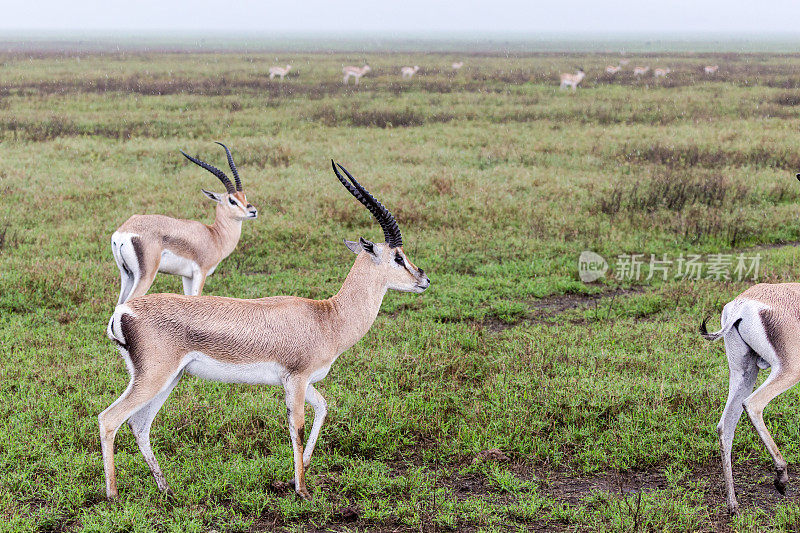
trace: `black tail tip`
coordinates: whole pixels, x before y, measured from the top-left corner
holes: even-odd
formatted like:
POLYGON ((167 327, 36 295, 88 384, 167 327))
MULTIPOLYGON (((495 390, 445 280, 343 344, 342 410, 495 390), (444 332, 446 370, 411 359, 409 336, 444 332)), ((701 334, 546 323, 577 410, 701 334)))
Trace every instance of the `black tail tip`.
POLYGON ((702 336, 707 337, 708 335, 707 327, 707 323, 710 318, 710 316, 706 316, 699 327, 699 332, 702 336))

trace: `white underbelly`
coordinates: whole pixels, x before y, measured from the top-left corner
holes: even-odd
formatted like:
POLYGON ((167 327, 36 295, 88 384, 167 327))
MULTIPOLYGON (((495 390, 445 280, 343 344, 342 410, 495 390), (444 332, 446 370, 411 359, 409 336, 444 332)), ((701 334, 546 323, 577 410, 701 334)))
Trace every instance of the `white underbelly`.
POLYGON ((221 362, 201 352, 191 352, 186 357, 189 361, 185 368, 186 372, 202 379, 230 383, 238 383, 272 385, 281 385, 288 373, 285 367, 275 362, 262 362, 243 364, 237 364, 221 362))
POLYGON ((330 370, 330 364, 317 370, 310 375, 309 379, 309 383, 313 384, 325 378, 330 370))
POLYGON ((161 254, 161 258, 158 270, 164 273, 187 277, 193 277, 195 271, 199 271, 199 267, 196 262, 178 255, 168 250, 163 250, 161 254))

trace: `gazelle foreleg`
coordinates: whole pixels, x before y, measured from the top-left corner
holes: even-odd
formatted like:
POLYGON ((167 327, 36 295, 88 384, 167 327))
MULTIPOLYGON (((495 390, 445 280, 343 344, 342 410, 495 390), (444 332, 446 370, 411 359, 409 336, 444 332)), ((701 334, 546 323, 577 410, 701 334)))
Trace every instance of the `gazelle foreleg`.
POLYGON ((744 408, 743 403, 746 397, 752 393, 758 373, 757 356, 742 339, 735 327, 724 337, 725 349, 729 364, 729 392, 725 406, 717 427, 721 452, 728 508, 731 514, 735 514, 738 508, 732 474, 731 451, 735 430, 744 408))
POLYGON ((284 384, 289 430, 293 450, 294 472, 294 482, 295 492, 304 499, 310 500, 311 496, 306 487, 303 457, 303 448, 304 435, 306 390, 308 386, 306 379, 299 377, 288 377, 284 384))
POLYGON ((184 294, 195 296, 201 294, 203 289, 207 274, 198 268, 195 268, 191 277, 182 276, 184 294))
POLYGON ((133 433, 138 446, 143 456, 155 479, 158 489, 163 492, 171 494, 172 492, 152 450, 150 442, 150 431, 153 420, 174 388, 180 380, 182 371, 169 384, 148 403, 136 412, 128 419, 128 423, 133 433))
POLYGON ((788 480, 787 465, 763 420, 763 410, 770 401, 793 386, 800 381, 800 373, 795 369, 786 369, 774 365, 770 374, 763 384, 751 395, 744 402, 744 408, 760 437, 774 461, 776 476, 774 483, 777 490, 783 494, 788 480))
POLYGON ((310 384, 309 384, 306 390, 306 401, 310 404, 314 411, 314 419, 307 443, 303 455, 303 463, 304 469, 309 469, 311 458, 323 424, 327 415, 327 403, 323 396, 310 384))

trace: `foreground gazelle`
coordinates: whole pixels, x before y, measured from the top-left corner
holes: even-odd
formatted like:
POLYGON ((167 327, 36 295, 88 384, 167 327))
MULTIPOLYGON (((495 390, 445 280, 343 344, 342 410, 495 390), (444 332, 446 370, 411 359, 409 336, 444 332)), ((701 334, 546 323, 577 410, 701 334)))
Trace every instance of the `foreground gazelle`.
POLYGON ((128 420, 138 445, 162 492, 170 490, 150 446, 149 433, 153 419, 184 372, 206 379, 234 383, 282 385, 285 391, 290 437, 293 449, 295 491, 304 498, 310 498, 304 478, 327 411, 327 403, 312 385, 325 377, 336 358, 365 335, 375 320, 387 289, 420 293, 427 289, 430 282, 424 272, 409 261, 402 248, 401 232, 391 213, 353 178, 343 167, 333 164, 337 178, 375 217, 383 229, 386 243, 373 243, 362 239, 344 243, 357 257, 339 292, 333 297, 321 301, 289 296, 282 296, 248 300, 208 296, 190 297, 172 294, 149 294, 117 307, 108 324, 107 334, 118 344, 131 377, 126 392, 98 416, 108 499, 118 496, 114 463, 114 438, 121 424, 128 420), (304 450, 305 401, 314 408, 314 421, 304 450), (340 174, 339 168, 348 176, 350 182, 340 174))
POLYGON ((217 203, 215 222, 210 226, 197 221, 178 219, 160 215, 133 215, 112 234, 112 252, 121 274, 121 289, 118 304, 147 293, 158 271, 183 277, 184 294, 197 296, 201 292, 207 276, 213 272, 218 264, 234 250, 240 238, 242 220, 257 218, 257 209, 246 200, 238 173, 229 149, 221 143, 217 143, 225 149, 228 161, 236 183, 235 187, 224 172, 200 160, 181 152, 188 159, 217 176, 226 188, 226 193, 217 193, 201 190, 206 196, 217 203))
POLYGON ((645 74, 650 70, 649 66, 642 67, 637 65, 634 69, 633 74, 636 76, 640 76, 645 74))
POLYGON ((370 66, 365 64, 363 67, 345 66, 342 71, 344 75, 343 78, 343 82, 346 86, 348 82, 350 76, 355 78, 354 84, 358 85, 362 76, 363 76, 371 70, 370 66))
POLYGON ((575 91, 578 85, 585 77, 584 71, 580 68, 578 68, 575 74, 563 73, 560 77, 560 89, 564 89, 571 85, 572 90, 575 91))
POLYGON ((405 79, 406 78, 411 78, 419 71, 420 67, 416 65, 414 67, 410 67, 406 66, 401 68, 401 77, 405 79))
POLYGON ((738 507, 733 481, 731 451, 736 426, 744 409, 774 462, 776 474, 774 486, 782 494, 788 481, 787 465, 763 420, 763 411, 770 401, 800 381, 800 314, 797 309, 800 302, 800 283, 777 284, 758 284, 746 290, 722 308, 721 330, 711 333, 707 332, 705 319, 700 327, 700 332, 704 338, 711 340, 723 338, 729 369, 729 391, 725 406, 717 427, 720 444, 728 509, 733 514, 737 513, 738 507), (753 393, 759 368, 771 368, 770 372, 764 383, 753 393))
POLYGON ((718 71, 719 67, 718 65, 714 65, 712 66, 705 66, 704 69, 704 73, 709 75, 713 75, 718 71))
POLYGON ((664 77, 671 72, 672 72, 670 68, 663 68, 665 69, 660 68, 656 68, 654 71, 654 77, 656 78, 660 77, 664 77))
POLYGON ((287 64, 285 67, 273 66, 269 68, 269 78, 273 80, 276 75, 280 77, 281 81, 283 81, 285 76, 291 70, 292 66, 287 64))

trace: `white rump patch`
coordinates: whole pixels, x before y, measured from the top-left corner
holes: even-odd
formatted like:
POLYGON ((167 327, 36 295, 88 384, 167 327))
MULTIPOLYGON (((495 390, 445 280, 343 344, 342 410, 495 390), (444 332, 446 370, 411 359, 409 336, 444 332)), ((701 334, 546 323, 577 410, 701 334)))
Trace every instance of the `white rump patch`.
POLYGON ((136 317, 136 316, 128 306, 124 304, 117 306, 109 321, 107 329, 107 334, 109 338, 123 344, 127 344, 121 328, 121 318, 123 314, 127 314, 136 317))
POLYGON ((268 361, 255 363, 237 364, 221 362, 199 351, 194 351, 187 354, 184 359, 186 372, 199 378, 218 382, 269 385, 277 386, 283 384, 285 378, 288 374, 288 370, 278 363, 268 361))

